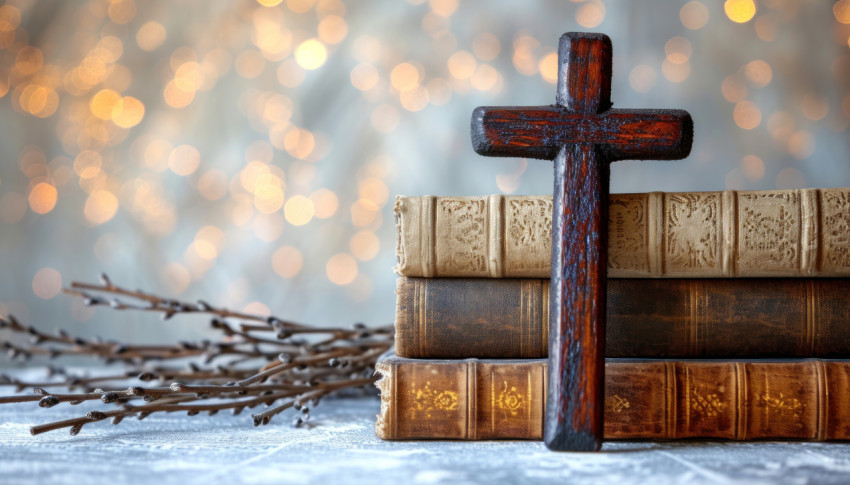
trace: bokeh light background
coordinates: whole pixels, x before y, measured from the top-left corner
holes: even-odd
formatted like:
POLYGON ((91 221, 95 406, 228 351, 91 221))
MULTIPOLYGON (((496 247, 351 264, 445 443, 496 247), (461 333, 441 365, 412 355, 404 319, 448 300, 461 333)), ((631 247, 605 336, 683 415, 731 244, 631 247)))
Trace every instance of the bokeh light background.
POLYGON ((757 189, 850 186, 850 0, 605 1, 313 0, 15 0, 0 6, 0 311, 45 329, 62 326, 77 334, 160 341, 203 335, 204 326, 87 309, 59 293, 62 285, 107 271, 117 283, 190 299, 203 298, 220 305, 317 324, 388 323, 394 314, 394 196, 432 194, 550 193, 552 181, 551 162, 483 158, 473 154, 468 135, 469 115, 477 105, 534 105, 554 102, 557 37, 569 29, 607 32, 614 42, 613 101, 619 107, 685 108, 692 113, 697 127, 693 154, 682 162, 620 162, 612 169, 612 191, 757 189))

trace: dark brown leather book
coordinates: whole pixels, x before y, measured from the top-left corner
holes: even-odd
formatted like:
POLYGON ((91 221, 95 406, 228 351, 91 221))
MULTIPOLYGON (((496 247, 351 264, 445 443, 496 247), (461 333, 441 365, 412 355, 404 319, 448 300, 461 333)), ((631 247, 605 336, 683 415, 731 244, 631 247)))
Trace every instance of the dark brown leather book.
MULTIPOLYGON (((850 357, 850 279, 788 278, 784 279, 608 279, 606 357, 672 358, 850 357)), ((396 352, 402 358, 546 358, 548 351, 549 285, 546 279, 401 278, 397 281, 396 352)))
MULTIPOLYGON (((810 361, 790 362, 666 361, 608 362, 605 369, 604 438, 609 439, 667 439, 690 438, 741 440, 762 439, 815 440, 850 440, 850 361, 810 361)), ((388 357, 377 364, 382 405, 376 424, 376 435, 383 439, 542 439, 547 377, 546 360, 416 360, 388 357)))

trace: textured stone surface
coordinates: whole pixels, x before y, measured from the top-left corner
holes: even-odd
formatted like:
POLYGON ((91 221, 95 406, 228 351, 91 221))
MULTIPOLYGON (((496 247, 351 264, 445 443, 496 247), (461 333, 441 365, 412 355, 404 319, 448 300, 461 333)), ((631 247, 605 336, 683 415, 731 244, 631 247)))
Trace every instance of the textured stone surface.
MULTIPOLYGON (((143 422, 129 419, 117 426, 104 422, 87 425, 77 437, 70 437, 65 429, 31 438, 27 429, 30 424, 76 416, 102 405, 59 406, 45 411, 32 404, 0 406, 0 482, 5 484, 30 483, 138 483, 361 483, 531 483, 555 481, 562 483, 594 483, 600 480, 625 484, 659 483, 846 483, 850 474, 850 443, 605 442, 599 454, 558 454, 548 451, 541 442, 384 442, 374 437, 373 426, 380 402, 375 398, 327 400, 313 410, 312 429, 291 428, 291 415, 280 416, 266 427, 252 428, 248 413, 237 417, 226 414, 189 418, 179 415, 152 415, 143 422)), ((10 388, 0 388, 7 395, 10 388)))

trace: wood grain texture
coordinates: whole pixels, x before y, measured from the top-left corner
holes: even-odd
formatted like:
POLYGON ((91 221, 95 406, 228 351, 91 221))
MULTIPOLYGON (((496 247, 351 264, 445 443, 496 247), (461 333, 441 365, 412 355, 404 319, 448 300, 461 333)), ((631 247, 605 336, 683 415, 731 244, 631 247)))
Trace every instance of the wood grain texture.
MULTIPOLYGON (((850 358, 850 326, 847 321, 850 310, 850 279, 778 279, 609 279, 607 296, 606 357, 675 358, 722 358, 791 357, 850 358)), ((547 280, 527 279, 400 278, 397 284, 396 353, 403 358, 547 358, 549 293, 547 280)))
MULTIPOLYGON (((608 278, 736 277, 850 277, 850 188, 790 190, 611 194, 608 201, 608 278)), ((438 196, 396 197, 395 209, 398 236, 396 273, 409 277, 494 277, 549 278, 551 273, 552 195, 491 195, 471 197, 438 196)))
POLYGON ((579 451, 599 450, 602 438, 601 388, 604 352, 607 209, 609 162, 624 159, 678 159, 689 154, 693 136, 691 117, 684 111, 639 110, 611 112, 612 45, 607 35, 591 33, 566 33, 560 39, 556 105, 550 108, 477 108, 473 113, 471 132, 475 152, 488 156, 513 156, 555 159, 555 168, 550 315, 550 381, 544 440, 549 449, 579 451))
MULTIPOLYGON (((674 439, 689 438, 735 440, 773 439, 822 441, 827 440, 850 440, 850 411, 847 397, 850 390, 850 362, 846 361, 630 361, 614 360, 606 363, 604 387, 604 439, 674 439)), ((377 367, 382 404, 375 432, 382 439, 541 439, 545 400, 547 360, 418 360, 390 357, 379 362, 377 367)))

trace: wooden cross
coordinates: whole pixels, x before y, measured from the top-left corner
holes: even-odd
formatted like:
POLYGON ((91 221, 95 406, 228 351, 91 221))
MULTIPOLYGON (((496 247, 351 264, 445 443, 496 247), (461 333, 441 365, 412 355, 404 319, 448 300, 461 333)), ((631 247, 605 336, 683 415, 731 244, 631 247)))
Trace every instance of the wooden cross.
POLYGON ((543 440, 550 449, 561 451, 594 451, 601 447, 602 433, 607 251, 607 220, 610 162, 627 159, 680 159, 689 155, 693 136, 693 124, 689 114, 681 110, 633 110, 611 109, 610 92, 612 65, 611 40, 603 34, 585 33, 566 33, 560 39, 556 105, 536 107, 478 107, 473 113, 471 131, 475 151, 481 155, 526 157, 553 160, 555 171, 550 292, 549 353, 549 378, 543 440))

